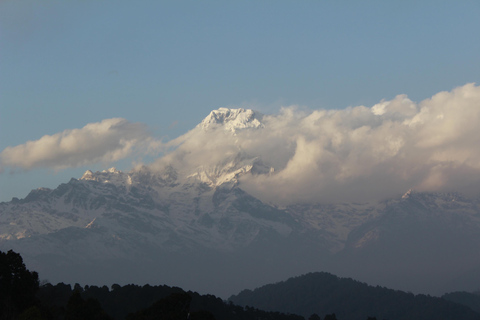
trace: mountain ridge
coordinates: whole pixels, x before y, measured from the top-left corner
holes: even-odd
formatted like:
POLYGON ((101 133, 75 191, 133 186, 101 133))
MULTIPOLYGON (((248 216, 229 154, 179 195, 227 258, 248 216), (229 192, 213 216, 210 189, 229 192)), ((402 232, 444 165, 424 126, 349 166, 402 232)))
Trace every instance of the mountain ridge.
MULTIPOLYGON (((97 173, 89 173, 81 179, 73 179, 55 189, 35 189, 24 199, 0 204, 1 232, 0 247, 16 249, 39 266, 49 257, 56 256, 74 264, 88 256, 91 264, 111 259, 120 259, 129 265, 133 257, 149 263, 152 251, 161 256, 184 254, 183 262, 189 254, 205 252, 222 260, 221 255, 230 255, 240 252, 256 252, 254 256, 263 254, 255 245, 270 251, 276 261, 283 261, 282 246, 289 247, 283 254, 297 253, 297 261, 289 261, 293 266, 308 257, 301 271, 339 270, 340 274, 356 276, 360 279, 376 280, 345 266, 353 264, 367 269, 376 264, 386 267, 375 258, 369 263, 367 257, 387 255, 383 252, 392 248, 387 246, 379 252, 377 246, 393 235, 400 235, 420 221, 425 221, 417 229, 434 241, 438 241, 437 233, 427 234, 437 222, 443 232, 451 232, 453 215, 462 217, 465 228, 458 228, 466 235, 461 240, 464 249, 452 257, 461 258, 464 253, 470 268, 474 268, 477 261, 472 251, 480 241, 479 237, 474 235, 478 227, 478 203, 456 194, 437 194, 416 193, 375 204, 319 204, 290 206, 282 210, 263 203, 234 184, 225 183, 226 187, 209 185, 196 179, 183 183, 166 183, 161 177, 149 176, 145 168, 137 177, 112 169, 97 173), (312 252, 323 252, 316 258, 311 258, 312 252), (112 179, 111 174, 123 178, 119 180, 112 179), (76 258, 61 258, 75 254, 76 258), (150 183, 145 185, 145 176, 150 183)), ((423 247, 413 242, 411 251, 403 252, 398 248, 393 251, 400 256, 396 260, 420 254, 414 247, 423 247)), ((459 249, 459 244, 454 244, 442 251, 452 253, 459 249)), ((290 276, 300 271, 292 268, 283 275, 290 276)), ((443 254, 441 249, 432 261, 437 261, 443 254)), ((379 281, 388 284, 388 273, 379 281)), ((40 271, 46 272, 48 278, 52 278, 44 266, 40 271)), ((461 268, 464 274, 469 272, 469 268, 461 268)), ((414 291, 422 292, 421 286, 414 291)), ((411 239, 425 239, 415 236, 411 239)))
POLYGON ((198 286, 198 290, 211 290, 214 279, 219 276, 225 284, 214 286, 223 295, 248 284, 256 285, 311 271, 323 270, 399 289, 440 294, 455 290, 478 289, 480 281, 474 275, 480 268, 480 258, 476 250, 480 245, 480 199, 464 197, 458 193, 430 193, 411 190, 397 197, 378 201, 325 203, 315 202, 279 205, 262 201, 258 194, 248 193, 243 184, 245 177, 263 178, 277 175, 274 168, 260 157, 249 153, 236 140, 240 134, 259 134, 267 129, 264 115, 248 109, 221 109, 214 111, 181 141, 175 150, 151 164, 138 166, 126 173, 113 168, 95 172, 87 170, 79 180, 74 178, 54 189, 40 188, 32 191, 24 198, 0 203, 0 249, 14 249, 46 277, 63 281, 84 282, 99 281, 102 275, 116 282, 114 274, 130 282, 149 281, 157 277, 160 269, 167 280, 180 281, 183 287, 198 286), (226 136, 232 137, 233 144, 224 145, 214 138, 226 136), (98 274, 89 278, 85 270, 96 267, 98 274), (224 147, 224 152, 210 156, 209 152, 224 147), (190 146, 204 143, 197 153, 190 146), (192 276, 181 276, 182 271, 192 276), (115 273, 108 268, 118 268, 115 273))
POLYGON ((265 285, 254 290, 244 290, 237 294, 230 297, 229 301, 241 306, 249 306, 268 311, 277 311, 302 315, 306 318, 313 314, 321 315, 335 313, 338 319, 359 320, 371 317, 396 320, 409 319, 479 319, 480 315, 467 307, 454 304, 440 298, 423 295, 418 295, 377 286, 376 287, 348 278, 341 278, 325 272, 316 272, 290 278, 277 283, 265 285))

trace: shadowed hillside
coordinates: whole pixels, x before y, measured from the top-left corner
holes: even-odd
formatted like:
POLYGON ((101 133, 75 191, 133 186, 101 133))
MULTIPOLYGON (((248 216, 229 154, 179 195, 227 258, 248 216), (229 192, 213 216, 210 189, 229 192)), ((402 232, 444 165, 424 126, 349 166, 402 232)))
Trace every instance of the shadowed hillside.
POLYGON ((253 290, 245 290, 228 299, 238 305, 248 305, 264 310, 273 310, 298 314, 308 317, 313 314, 323 315, 335 313, 339 320, 364 320, 368 317, 374 317, 378 319, 401 320, 450 319, 454 320, 461 319, 480 319, 480 315, 467 307, 458 305, 446 300, 429 296, 412 294, 380 287, 375 287, 350 279, 337 277, 327 273, 310 273, 305 275, 289 279, 285 281, 264 286, 253 290))

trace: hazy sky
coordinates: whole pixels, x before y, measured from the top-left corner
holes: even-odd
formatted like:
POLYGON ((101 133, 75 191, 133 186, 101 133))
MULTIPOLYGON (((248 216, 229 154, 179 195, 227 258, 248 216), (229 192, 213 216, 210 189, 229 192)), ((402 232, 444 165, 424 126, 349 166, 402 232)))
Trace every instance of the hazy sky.
MULTIPOLYGON (((158 144, 178 137, 194 127, 213 109, 224 107, 242 107, 255 109, 278 118, 282 113, 281 108, 297 104, 308 115, 331 109, 343 110, 349 107, 363 106, 370 108, 382 101, 404 101, 396 95, 405 94, 416 109, 412 115, 401 112, 404 119, 422 118, 427 125, 417 132, 423 136, 444 133, 443 129, 462 130, 461 121, 472 119, 462 134, 456 135, 439 147, 461 144, 464 157, 457 156, 459 163, 476 162, 476 155, 464 151, 478 148, 478 141, 471 139, 462 144, 460 138, 474 136, 480 101, 465 98, 465 93, 477 97, 478 87, 463 85, 480 82, 480 1, 134 1, 83 0, 73 1, 28 1, 0 0, 0 201, 10 200, 13 196, 24 198, 32 188, 53 187, 74 177, 79 178, 86 169, 100 170, 114 165, 128 171, 132 162, 151 161, 159 154, 158 144), (443 91, 450 92, 446 100, 461 101, 455 109, 431 106, 436 118, 442 114, 453 114, 467 106, 471 112, 457 118, 454 126, 437 126, 421 110, 421 102, 443 91)), ((417 154, 414 148, 408 148, 408 155, 417 154)), ((434 156, 441 157, 437 148, 434 156)))

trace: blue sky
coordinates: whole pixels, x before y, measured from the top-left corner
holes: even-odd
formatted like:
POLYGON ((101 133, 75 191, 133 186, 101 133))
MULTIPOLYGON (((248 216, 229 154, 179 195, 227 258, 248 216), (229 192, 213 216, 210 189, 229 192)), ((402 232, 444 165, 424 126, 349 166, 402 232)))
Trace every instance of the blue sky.
MULTIPOLYGON (((51 135, 112 118, 121 118, 144 125, 150 136, 168 141, 195 127, 212 109, 223 107, 249 107, 267 114, 277 113, 281 106, 299 105, 309 109, 339 109, 362 105, 370 107, 384 99, 390 100, 399 94, 406 94, 413 101, 420 101, 442 92, 480 80, 480 2, 476 1, 114 1, 104 0, 52 1, 48 0, 26 1, 0 0, 0 151, 51 135)), ((0 163, 0 201, 7 201, 14 197, 24 198, 32 188, 53 187, 74 177, 79 178, 86 169, 100 170, 113 165, 127 171, 132 161, 146 160, 139 154, 110 163, 106 160, 65 168, 42 166, 29 168, 0 163)))

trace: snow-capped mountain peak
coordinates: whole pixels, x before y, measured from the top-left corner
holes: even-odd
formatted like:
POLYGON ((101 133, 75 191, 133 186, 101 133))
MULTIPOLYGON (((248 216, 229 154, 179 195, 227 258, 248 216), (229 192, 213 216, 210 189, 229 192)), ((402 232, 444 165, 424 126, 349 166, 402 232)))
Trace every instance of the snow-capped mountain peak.
POLYGON ((93 172, 91 170, 87 170, 80 179, 81 180, 95 180, 95 178, 93 172))
POLYGON ((409 189, 402 197, 402 199, 408 199, 414 191, 411 189, 409 189))
POLYGON ((250 128, 263 128, 264 126, 262 122, 263 115, 253 110, 240 108, 236 109, 222 108, 217 109, 219 110, 213 110, 199 125, 203 130, 207 131, 218 127, 223 126, 226 131, 229 131, 235 134, 239 130, 250 128))
POLYGON ((250 157, 244 153, 240 153, 235 156, 227 158, 224 162, 214 166, 209 167, 205 166, 199 166, 196 171, 188 176, 187 178, 192 178, 202 182, 213 188, 228 183, 236 185, 240 176, 247 174, 269 174, 273 172, 273 169, 265 164, 257 157, 250 157))
POLYGON ((87 170, 80 179, 81 180, 91 181, 95 181, 103 183, 110 183, 118 186, 119 185, 128 186, 132 184, 132 180, 130 175, 119 170, 114 167, 108 169, 100 171, 94 172, 87 170))

